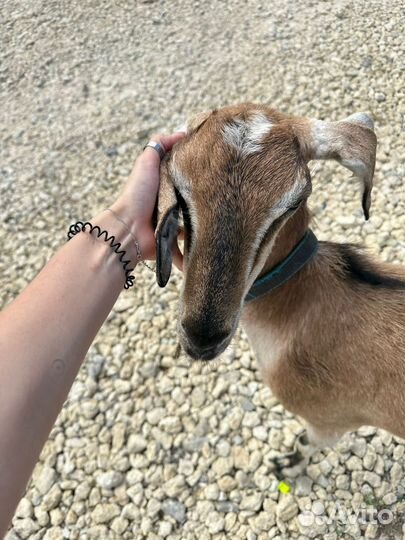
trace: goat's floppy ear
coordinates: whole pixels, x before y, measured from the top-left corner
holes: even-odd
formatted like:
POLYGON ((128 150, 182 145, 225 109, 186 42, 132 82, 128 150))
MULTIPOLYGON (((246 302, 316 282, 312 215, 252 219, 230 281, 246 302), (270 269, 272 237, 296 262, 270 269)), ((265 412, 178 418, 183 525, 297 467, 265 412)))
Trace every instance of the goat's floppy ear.
POLYGON ((189 133, 198 129, 208 118, 212 113, 212 111, 207 111, 199 113, 194 115, 187 119, 187 121, 178 128, 178 131, 182 131, 186 133, 189 133))
POLYGON ((300 126, 299 133, 300 142, 307 160, 318 159, 334 159, 353 172, 353 175, 361 180, 363 184, 363 190, 362 205, 365 219, 368 220, 371 201, 371 194, 375 164, 377 140, 374 131, 374 125, 372 119, 365 113, 356 113, 341 121, 333 122, 314 120, 308 120, 300 126))
POLYGON ((174 187, 170 180, 166 170, 162 166, 160 184, 158 196, 157 219, 157 224, 155 232, 156 246, 156 276, 157 282, 160 287, 165 287, 170 277, 172 265, 172 249, 173 243, 177 235, 179 207, 174 187))

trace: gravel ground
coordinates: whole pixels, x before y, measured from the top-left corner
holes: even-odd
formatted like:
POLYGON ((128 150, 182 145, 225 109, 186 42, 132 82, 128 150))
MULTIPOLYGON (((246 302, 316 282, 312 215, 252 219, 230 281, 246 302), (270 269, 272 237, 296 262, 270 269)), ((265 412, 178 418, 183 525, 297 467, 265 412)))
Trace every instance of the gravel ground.
MULTIPOLYGON (((384 260, 404 262, 405 232, 403 184, 404 172, 405 88, 405 13, 402 1, 221 1, 139 0, 135 2, 96 0, 3 2, 0 8, 0 148, 1 240, 0 282, 1 306, 17 295, 63 241, 71 221, 90 216, 111 202, 151 131, 173 129, 190 114, 216 106, 249 100, 268 103, 284 111, 321 118, 340 119, 356 111, 369 111, 375 119, 379 142, 372 217, 367 224, 362 219, 358 186, 335 163, 316 166, 312 204, 319 238, 364 243, 384 260)), ((230 350, 208 369, 176 357, 176 311, 181 277, 177 272, 164 292, 156 287, 153 273, 139 266, 136 289, 122 295, 94 343, 43 452, 32 481, 16 513, 8 540, 111 539, 219 540, 231 538, 249 540, 322 538, 326 540, 369 538, 405 538, 405 443, 385 432, 366 427, 345 436, 336 448, 316 453, 306 473, 291 485, 290 493, 281 493, 272 470, 272 457, 291 449, 301 422, 285 411, 262 383, 244 334, 239 332, 230 350)))

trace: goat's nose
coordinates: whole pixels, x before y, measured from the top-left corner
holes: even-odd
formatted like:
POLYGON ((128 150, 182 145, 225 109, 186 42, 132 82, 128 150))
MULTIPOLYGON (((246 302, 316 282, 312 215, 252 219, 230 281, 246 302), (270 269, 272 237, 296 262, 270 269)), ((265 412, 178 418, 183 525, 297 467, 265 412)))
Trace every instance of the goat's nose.
POLYGON ((200 322, 186 319, 181 322, 182 329, 186 336, 193 346, 201 351, 208 349, 211 349, 216 346, 221 344, 227 338, 231 332, 230 329, 224 328, 223 326, 219 327, 214 324, 201 324, 200 322))

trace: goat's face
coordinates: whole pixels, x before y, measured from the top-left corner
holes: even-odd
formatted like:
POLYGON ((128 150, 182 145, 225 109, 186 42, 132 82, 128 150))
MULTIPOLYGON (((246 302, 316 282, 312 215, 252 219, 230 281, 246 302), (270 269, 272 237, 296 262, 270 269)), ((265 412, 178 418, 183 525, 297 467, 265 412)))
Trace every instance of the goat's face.
POLYGON ((175 233, 178 208, 183 214, 185 233, 184 264, 185 279, 180 309, 179 332, 182 347, 192 358, 213 359, 227 347, 237 327, 246 294, 262 268, 278 232, 286 222, 306 200, 311 190, 307 150, 299 139, 299 124, 269 108, 252 105, 225 108, 199 117, 189 123, 187 137, 176 145, 171 155, 162 165, 162 184, 159 204, 161 215, 166 213, 160 223, 161 233, 170 245, 175 233))

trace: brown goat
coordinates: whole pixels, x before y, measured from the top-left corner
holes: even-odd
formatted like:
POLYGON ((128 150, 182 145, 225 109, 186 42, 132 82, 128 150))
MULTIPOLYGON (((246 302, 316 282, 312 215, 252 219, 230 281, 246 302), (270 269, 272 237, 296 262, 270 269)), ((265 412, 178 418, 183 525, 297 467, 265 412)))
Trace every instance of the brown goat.
POLYGON ((182 347, 190 357, 208 360, 217 356, 229 345, 240 319, 258 360, 263 379, 283 405, 306 421, 310 448, 333 443, 345 432, 367 424, 383 428, 400 437, 405 437, 405 275, 403 267, 376 262, 353 246, 320 241, 311 259, 279 286, 247 303, 245 299, 254 282, 286 259, 308 231, 310 216, 306 201, 311 192, 311 178, 307 163, 314 159, 335 159, 354 173, 364 183, 363 210, 368 219, 377 143, 372 120, 362 112, 339 122, 326 122, 286 116, 266 106, 245 104, 198 115, 189 121, 186 136, 162 162, 158 225, 156 230, 158 283, 163 287, 169 278, 171 267, 171 246, 177 234, 179 213, 183 216, 185 232, 184 281, 180 309, 179 336, 182 347))

